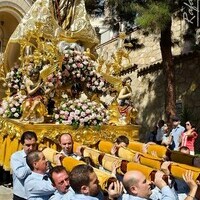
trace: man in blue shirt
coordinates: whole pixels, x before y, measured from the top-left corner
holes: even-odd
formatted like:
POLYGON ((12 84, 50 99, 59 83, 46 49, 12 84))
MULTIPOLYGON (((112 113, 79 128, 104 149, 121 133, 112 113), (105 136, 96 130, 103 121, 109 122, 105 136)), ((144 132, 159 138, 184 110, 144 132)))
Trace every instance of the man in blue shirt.
POLYGON ((53 188, 52 183, 46 173, 48 169, 48 166, 47 161, 44 155, 41 151, 36 150, 29 153, 28 154, 26 158, 27 165, 29 166, 32 171, 32 172, 26 179, 24 183, 25 190, 26 194, 28 200, 48 200, 50 197, 55 191, 54 186, 53 188))
MULTIPOLYGON (((82 164, 75 167, 73 169, 70 174, 69 178, 70 180, 70 184, 72 188, 75 192, 75 194, 72 198, 71 196, 71 200, 94 200, 103 199, 103 197, 101 198, 99 197, 100 191, 99 181, 96 174, 91 166, 82 164)), ((122 192, 122 188, 123 188, 122 184, 117 181, 112 183, 111 183, 108 188, 108 195, 110 200, 114 200, 115 198, 120 196, 122 192)))
POLYGON ((162 178, 164 174, 164 173, 160 171, 156 172, 155 177, 154 184, 161 190, 159 191, 155 191, 155 193, 152 193, 151 186, 152 183, 148 180, 147 180, 145 176, 142 172, 138 171, 129 171, 124 175, 123 182, 124 186, 127 192, 127 194, 123 194, 122 199, 123 200, 144 200, 148 199, 157 200, 174 200, 178 199, 174 192, 166 183, 162 178))
POLYGON ((180 120, 177 116, 173 116, 172 119, 173 124, 173 128, 171 132, 171 133, 173 140, 173 146, 175 146, 171 149, 174 150, 178 151, 179 149, 181 135, 184 131, 185 129, 184 127, 180 125, 180 120))
POLYGON ((13 174, 13 200, 23 200, 27 199, 27 197, 25 193, 24 184, 24 182, 27 177, 27 176, 31 174, 31 171, 26 162, 26 157, 28 153, 36 149, 37 147, 37 143, 36 145, 37 139, 37 137, 35 133, 31 131, 27 131, 23 133, 21 137, 21 141, 20 141, 23 147, 23 150, 15 152, 11 157, 11 167, 13 174))
POLYGON ((70 199, 75 193, 71 187, 70 186, 69 181, 69 177, 68 173, 65 168, 64 166, 56 166, 52 168, 49 173, 50 174, 50 178, 52 182, 52 184, 56 189, 56 190, 53 196, 51 196, 49 200, 70 200, 70 199))

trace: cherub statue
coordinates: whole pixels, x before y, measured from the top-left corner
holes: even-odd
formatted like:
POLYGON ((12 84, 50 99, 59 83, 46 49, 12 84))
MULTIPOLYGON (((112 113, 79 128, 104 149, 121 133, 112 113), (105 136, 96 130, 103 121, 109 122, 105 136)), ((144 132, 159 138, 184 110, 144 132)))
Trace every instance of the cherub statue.
POLYGON ((38 69, 36 67, 29 72, 29 76, 27 77, 25 81, 25 85, 27 93, 27 97, 22 104, 21 111, 22 109, 22 116, 20 120, 34 123, 40 123, 44 122, 44 117, 47 113, 46 104, 47 103, 45 98, 44 96, 44 92, 42 89, 42 87, 44 83, 42 79, 40 77, 40 73, 38 69))

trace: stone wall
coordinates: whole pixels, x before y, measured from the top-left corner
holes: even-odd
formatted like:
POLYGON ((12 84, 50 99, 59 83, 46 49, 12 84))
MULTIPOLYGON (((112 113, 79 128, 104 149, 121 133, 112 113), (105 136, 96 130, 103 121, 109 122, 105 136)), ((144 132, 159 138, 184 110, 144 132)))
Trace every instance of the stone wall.
MULTIPOLYGON (((159 119, 164 119, 165 103, 165 88, 164 86, 165 82, 165 78, 162 70, 157 70, 159 71, 140 77, 136 77, 136 72, 129 75, 132 79, 132 86, 134 97, 134 102, 136 107, 139 111, 139 118, 141 125, 140 136, 142 141, 146 139, 146 135, 149 131, 159 119)), ((177 65, 175 69, 176 85, 176 93, 177 105, 181 106, 178 111, 183 122, 189 119, 195 122, 200 127, 200 69, 199 65, 200 61, 199 55, 194 57, 184 61, 177 65)))

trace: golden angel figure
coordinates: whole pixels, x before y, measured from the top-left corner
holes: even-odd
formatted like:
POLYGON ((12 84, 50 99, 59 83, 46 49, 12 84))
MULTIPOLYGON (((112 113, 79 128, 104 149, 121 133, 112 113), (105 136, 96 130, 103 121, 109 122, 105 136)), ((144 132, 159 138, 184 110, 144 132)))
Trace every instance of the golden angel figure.
POLYGON ((120 92, 119 91, 118 100, 119 105, 118 108, 122 118, 126 124, 128 124, 135 123, 135 122, 137 115, 137 110, 133 107, 132 102, 132 92, 131 85, 132 79, 130 77, 126 77, 122 82, 122 86, 123 86, 120 92))
POLYGON ((27 94, 28 97, 26 98, 22 104, 22 108, 21 106, 22 112, 22 116, 20 120, 22 121, 26 121, 36 123, 40 123, 44 122, 44 117, 47 113, 47 110, 45 104, 46 104, 46 100, 44 96, 44 91, 43 93, 42 87, 44 82, 40 79, 40 75, 39 70, 35 69, 32 69, 29 74, 29 77, 26 78, 25 83, 27 94))

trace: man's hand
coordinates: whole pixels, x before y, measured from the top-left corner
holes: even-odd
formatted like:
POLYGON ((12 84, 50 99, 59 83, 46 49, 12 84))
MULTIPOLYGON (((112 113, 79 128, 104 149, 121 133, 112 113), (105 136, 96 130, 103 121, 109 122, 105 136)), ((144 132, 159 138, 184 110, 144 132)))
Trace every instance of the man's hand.
POLYGON ((114 145, 111 150, 111 154, 114 155, 115 155, 118 150, 117 146, 115 145, 114 145))
POLYGON ((117 198, 121 196, 123 191, 123 186, 121 182, 117 181, 113 182, 109 185, 108 190, 109 199, 113 200, 111 199, 117 198))
POLYGON ((162 163, 160 170, 163 172, 164 172, 165 175, 170 175, 170 172, 169 167, 171 163, 170 161, 166 161, 162 163))
POLYGON ((196 194, 197 188, 198 190, 199 181, 196 181, 196 183, 193 179, 193 172, 189 170, 188 170, 182 175, 184 176, 182 176, 184 180, 187 184, 190 189, 190 190, 187 197, 186 196, 185 200, 190 200, 191 198, 195 199, 194 198, 196 194))
POLYGON ((161 171, 157 171, 155 174, 154 184, 160 189, 161 189, 165 186, 168 184, 163 180, 163 175, 165 174, 161 171))

